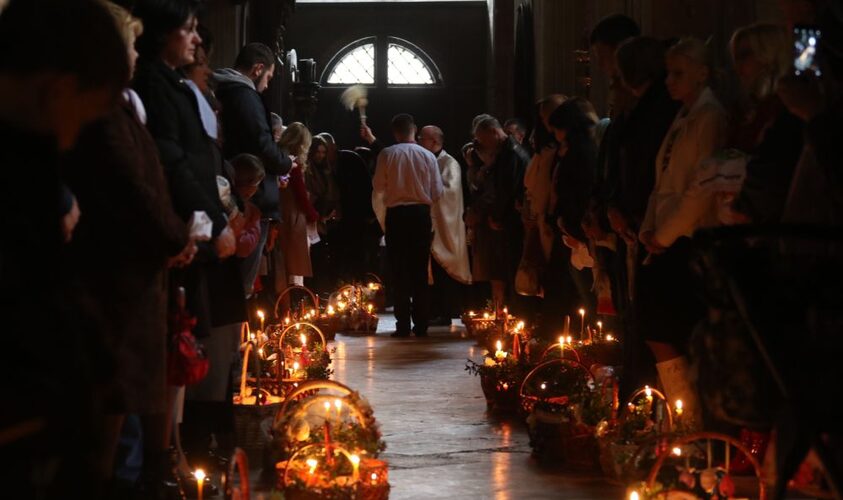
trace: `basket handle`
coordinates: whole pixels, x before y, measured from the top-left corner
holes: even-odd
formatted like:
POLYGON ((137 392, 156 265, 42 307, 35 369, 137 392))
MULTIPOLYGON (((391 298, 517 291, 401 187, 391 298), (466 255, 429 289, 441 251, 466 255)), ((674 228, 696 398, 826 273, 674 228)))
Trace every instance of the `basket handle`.
POLYGON ((329 380, 312 380, 299 384, 299 386, 293 389, 290 393, 286 395, 285 399, 275 418, 274 427, 286 413, 288 409, 288 405, 295 400, 296 397, 306 392, 324 389, 335 389, 348 395, 353 392, 349 387, 335 381, 329 380))
MULTIPOLYGON (((649 387, 650 392, 664 402, 666 408, 668 427, 668 433, 674 430, 674 420, 672 408, 664 393, 655 388, 649 387)), ((628 414, 628 409, 629 405, 634 403, 635 399, 644 394, 646 394, 648 387, 641 388, 631 395, 627 402, 627 404, 620 410, 621 416, 628 414)))
MULTIPOLYGON (((315 405, 326 402, 330 403, 338 399, 336 396, 320 395, 316 395, 306 401, 299 410, 304 411, 315 405)), ((345 404, 349 409, 349 413, 356 419, 362 428, 366 429, 366 423, 363 414, 356 405, 350 404, 345 404)))
POLYGON ((244 321, 241 325, 241 330, 240 334, 241 340, 241 344, 247 343, 251 340, 250 335, 251 334, 249 325, 248 321, 244 321))
POLYGON ((318 312, 319 306, 319 300, 315 293, 307 287, 296 285, 292 285, 282 291, 276 300, 274 308, 274 317, 279 320, 279 308, 283 300, 294 290, 303 290, 309 297, 314 307, 318 312))
POLYGON ((235 491, 238 492, 242 500, 250 500, 250 491, 249 472, 248 457, 243 449, 236 447, 232 456, 227 472, 224 478, 224 496, 225 500, 231 500, 235 491), (241 487, 236 490, 231 484, 231 478, 233 478, 235 473, 235 467, 239 475, 241 487))
POLYGON ((259 406, 259 394, 261 390, 260 383, 261 376, 260 375, 260 360, 257 352, 254 348, 254 343, 250 340, 246 345, 243 356, 243 364, 241 372, 240 390, 241 402, 245 395, 247 380, 248 362, 250 358, 249 353, 254 355, 256 367, 256 375, 255 404, 259 406))
POLYGON ((552 344, 545 350, 540 358, 539 363, 545 362, 549 353, 553 350, 557 348, 561 349, 561 356, 565 357, 564 356, 565 351, 567 350, 571 351, 574 355, 576 362, 581 363, 581 357, 577 350, 574 347, 567 343, 563 344, 556 342, 552 344))
POLYGON ((528 383, 539 371, 548 366, 559 364, 567 364, 584 371, 590 380, 593 381, 594 379, 593 375, 589 369, 584 365, 577 361, 561 358, 559 359, 553 359, 540 364, 531 370, 523 380, 519 389, 519 397, 522 398, 526 397, 524 391, 528 383))
POLYGON ((279 347, 283 353, 284 339, 286 335, 290 330, 295 328, 297 329, 302 326, 305 326, 312 329, 316 331, 319 336, 323 349, 327 346, 327 342, 325 336, 319 327, 312 323, 300 321, 300 322, 293 323, 283 329, 279 337, 279 347))
MULTIPOLYGON (((318 447, 324 448, 325 446, 320 443, 315 443, 303 447, 298 450, 288 459, 283 476, 283 483, 285 487, 289 485, 288 479, 291 466, 297 456, 301 454, 306 450, 318 447)), ((345 448, 338 444, 330 446, 336 455, 337 451, 344 456, 352 464, 351 454, 345 448)), ((358 477, 352 477, 353 482, 357 482, 358 477)))
POLYGON ((366 278, 369 278, 369 281, 374 282, 378 284, 383 285, 383 280, 376 274, 372 272, 368 272, 365 274, 366 278))
MULTIPOLYGON (((730 436, 724 434, 712 432, 701 432, 687 435, 679 438, 675 440, 668 446, 668 450, 700 440, 717 440, 725 442, 727 445, 726 453, 729 454, 729 446, 733 446, 739 451, 745 455, 752 465, 759 483, 759 500, 766 500, 766 487, 762 478, 762 470, 759 462, 741 442, 730 436)), ((670 452, 663 452, 657 457, 656 461, 651 469, 647 479, 647 487, 652 488, 664 463, 670 452)), ((709 445, 707 460, 711 461, 709 445)))

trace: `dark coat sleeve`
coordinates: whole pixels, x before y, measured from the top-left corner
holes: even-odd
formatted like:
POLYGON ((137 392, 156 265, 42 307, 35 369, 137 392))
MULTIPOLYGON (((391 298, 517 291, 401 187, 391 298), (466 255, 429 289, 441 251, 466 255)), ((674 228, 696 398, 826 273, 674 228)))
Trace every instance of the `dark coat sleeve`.
POLYGON ((219 235, 227 225, 221 204, 218 199, 214 199, 194 174, 191 165, 204 160, 196 157, 182 147, 179 126, 180 119, 177 106, 168 98, 166 89, 154 82, 146 82, 146 85, 140 85, 136 89, 146 106, 148 118, 147 126, 155 140, 161 161, 164 167, 175 207, 183 217, 189 217, 194 210, 204 210, 213 222, 213 237, 219 235))
POLYGON ((746 177, 740 193, 734 203, 734 209, 747 215, 756 223, 776 223, 780 221, 787 198, 794 172, 803 147, 803 124, 798 118, 786 111, 782 111, 772 126, 767 130, 758 149, 747 164, 746 177))
POLYGON ((240 152, 249 152, 261 158, 267 173, 273 175, 285 175, 289 173, 292 163, 288 155, 284 153, 274 141, 265 106, 258 93, 244 85, 227 90, 223 103, 224 107, 223 111, 228 129, 236 128, 225 133, 232 135, 236 135, 238 139, 240 152))
POLYGON ((575 147, 571 146, 559 166, 560 171, 557 177, 557 184, 554 188, 557 194, 556 216, 562 218, 564 231, 571 236, 583 242, 587 240, 581 224, 587 210, 593 189, 594 177, 594 167, 597 155, 596 148, 592 143, 585 143, 575 147))

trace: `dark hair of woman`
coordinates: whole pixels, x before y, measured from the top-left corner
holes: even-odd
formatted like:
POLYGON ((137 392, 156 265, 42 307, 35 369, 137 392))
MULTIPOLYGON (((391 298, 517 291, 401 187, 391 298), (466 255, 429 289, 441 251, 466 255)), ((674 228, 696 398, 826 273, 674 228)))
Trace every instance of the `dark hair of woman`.
POLYGON ((167 37, 186 23, 190 17, 197 14, 199 6, 198 0, 138 0, 135 7, 133 14, 141 19, 144 25, 144 33, 137 39, 136 47, 141 58, 146 59, 157 59, 166 45, 167 37))
POLYGON ((548 122, 554 129, 566 130, 569 137, 573 135, 582 134, 588 134, 592 131, 598 120, 595 109, 589 101, 581 97, 574 97, 567 100, 554 111, 550 116, 548 122))

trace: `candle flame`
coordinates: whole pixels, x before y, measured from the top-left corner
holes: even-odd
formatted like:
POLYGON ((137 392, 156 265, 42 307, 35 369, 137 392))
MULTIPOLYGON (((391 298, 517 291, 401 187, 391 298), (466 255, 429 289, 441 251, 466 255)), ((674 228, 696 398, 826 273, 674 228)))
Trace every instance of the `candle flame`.
POLYGON ((645 394, 648 399, 652 399, 652 390, 648 385, 646 386, 645 387, 645 394))
POLYGON ((318 461, 315 459, 311 458, 306 461, 306 463, 309 468, 309 474, 314 474, 315 470, 318 465, 318 461))
POLYGON ((338 399, 337 398, 334 402, 335 407, 339 410, 342 408, 342 400, 338 399))
POLYGON ((298 362, 294 362, 293 364, 293 368, 295 371, 299 370, 300 365, 299 364, 298 362))
POLYGON ((678 410, 682 410, 683 408, 683 402, 681 399, 677 399, 675 405, 676 409, 678 410))
POLYGON ((306 346, 307 342, 307 337, 305 334, 301 334, 300 337, 301 342, 303 346, 306 346))
POLYGON ((677 446, 672 449, 672 453, 676 456, 681 456, 682 452, 681 448, 680 448, 677 446))
POLYGON ((636 491, 632 491, 629 496, 629 500, 640 500, 639 493, 636 491))
POLYGON ((586 312, 587 311, 583 308, 580 308, 579 311, 578 311, 581 316, 584 316, 586 312))
POLYGON ((543 390, 547 389, 546 388, 546 383, 543 382, 540 387, 543 390))
POLYGON ((357 455, 351 455, 350 458, 350 460, 354 466, 355 466, 359 465, 360 461, 360 457, 357 455))
POLYGON ((568 344, 572 344, 572 336, 568 335, 566 340, 568 344))
POLYGON ((197 469, 193 474, 196 479, 201 482, 202 481, 206 478, 206 474, 203 469, 197 469))
POLYGON ((614 339, 612 335, 611 334, 607 334, 606 336, 606 340, 609 341, 613 341, 614 339))
POLYGON ((263 348, 259 348, 258 351, 259 354, 262 358, 264 354, 264 352, 263 348))
POLYGON ((598 328, 602 328, 603 326, 603 325, 602 321, 598 321, 597 324, 598 328))
POLYGON ((261 320, 265 319, 265 314, 263 310, 259 310, 257 311, 257 315, 261 320))
POLYGON ((372 473, 371 476, 371 480, 374 484, 378 479, 378 475, 376 473, 372 473))
POLYGON ((562 348, 564 348, 565 341, 565 337, 564 336, 560 336, 559 339, 559 343, 562 348))
POLYGON ((502 343, 499 339, 496 343, 496 347, 497 351, 502 351, 502 343))
POLYGON ((331 403, 326 401, 325 403, 324 401, 324 406, 326 410, 326 411, 330 411, 331 405, 331 403))

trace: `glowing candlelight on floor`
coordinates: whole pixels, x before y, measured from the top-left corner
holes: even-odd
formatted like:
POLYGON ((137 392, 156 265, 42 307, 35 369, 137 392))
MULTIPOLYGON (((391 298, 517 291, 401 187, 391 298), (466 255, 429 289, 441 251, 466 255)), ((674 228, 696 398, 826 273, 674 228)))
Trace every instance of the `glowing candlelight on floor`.
POLYGON ((496 347, 497 349, 495 353, 495 357, 498 362, 502 362, 506 357, 507 353, 503 351, 502 350, 502 343, 499 339, 496 343, 496 347))
POLYGON ((350 458, 353 468, 352 481, 356 483, 359 479, 359 471, 360 457, 357 455, 351 455, 350 458))
POLYGON ((202 500, 203 496, 203 487, 206 476, 205 472, 201 469, 197 469, 194 473, 194 477, 196 478, 197 482, 197 486, 198 500, 202 500))
POLYGON ((260 328, 262 332, 264 330, 265 322, 265 314, 263 310, 258 310, 257 313, 258 316, 260 321, 260 328))
POLYGON ((583 339, 585 330, 584 320, 586 312, 585 308, 580 308, 578 312, 581 317, 581 332, 580 339, 583 339))

